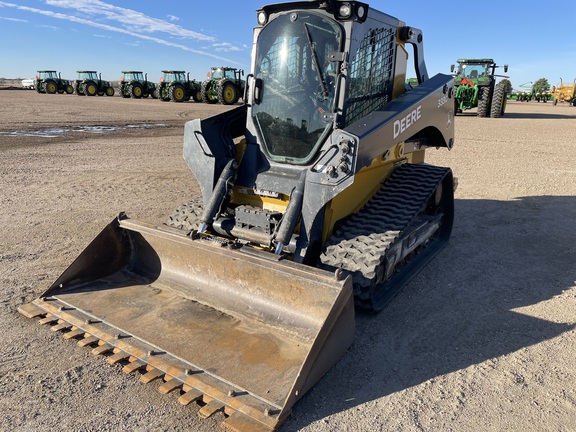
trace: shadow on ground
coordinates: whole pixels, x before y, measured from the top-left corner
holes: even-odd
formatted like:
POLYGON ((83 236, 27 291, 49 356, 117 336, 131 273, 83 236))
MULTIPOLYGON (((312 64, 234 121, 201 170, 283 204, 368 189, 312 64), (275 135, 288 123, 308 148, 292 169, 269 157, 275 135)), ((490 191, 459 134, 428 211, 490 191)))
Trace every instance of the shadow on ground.
POLYGON ((514 201, 470 200, 457 200, 454 231, 450 244, 423 270, 383 312, 377 315, 357 313, 357 339, 344 358, 298 403, 282 431, 297 430, 319 419, 420 384, 436 377, 463 369, 550 339, 575 328, 574 323, 560 323, 543 320, 513 310, 549 300, 573 285, 576 274, 576 197, 541 196, 520 198, 514 201))

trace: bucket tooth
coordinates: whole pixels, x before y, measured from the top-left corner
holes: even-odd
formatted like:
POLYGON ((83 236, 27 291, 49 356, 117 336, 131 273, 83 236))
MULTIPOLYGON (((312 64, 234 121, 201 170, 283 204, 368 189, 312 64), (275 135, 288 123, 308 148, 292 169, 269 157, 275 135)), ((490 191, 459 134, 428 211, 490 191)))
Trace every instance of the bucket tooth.
POLYGON ((51 327, 51 331, 57 332, 60 331, 67 330, 72 328, 72 324, 65 322, 61 322, 51 327))
POLYGON ((178 398, 178 402, 183 405, 186 406, 195 401, 196 401, 202 397, 202 392, 194 388, 192 388, 178 398))
POLYGON ((65 340, 66 339, 70 339, 79 337, 84 335, 85 333, 85 331, 81 329, 74 329, 64 335, 65 340))
POLYGON ((18 307, 18 311, 23 315, 28 318, 34 318, 42 316, 46 314, 45 310, 37 306, 33 303, 28 303, 18 307))
POLYGON ((58 317, 50 314, 47 315, 47 316, 39 321, 40 325, 44 325, 56 323, 58 321, 58 317))
POLYGON ((85 337, 85 338, 78 341, 77 344, 81 347, 83 347, 97 343, 99 340, 96 336, 90 335, 92 336, 85 337))
POLYGON ((162 371, 154 368, 149 371, 143 375, 141 376, 140 381, 144 383, 148 383, 159 378, 160 378, 166 374, 162 371))
POLYGON ((228 431, 235 432, 242 432, 246 431, 255 432, 270 432, 274 431, 274 429, 255 420, 237 411, 229 416, 223 423, 224 429, 228 431))
POLYGON ((224 404, 221 402, 215 399, 213 399, 200 409, 198 413, 198 416, 204 419, 206 419, 210 417, 219 411, 222 411, 224 408, 224 404))
POLYGON ((102 344, 95 348, 91 351, 93 355, 101 355, 112 351, 114 347, 112 345, 105 343, 102 344))
POLYGON ((107 359, 108 364, 114 364, 127 360, 131 356, 127 353, 122 351, 119 351, 107 359))
POLYGON ((161 385, 158 389, 158 391, 162 394, 167 394, 179 388, 183 385, 182 381, 179 380, 175 378, 173 378, 161 385))
POLYGON ((138 370, 144 369, 146 367, 146 363, 142 361, 135 359, 135 360, 126 365, 122 369, 124 373, 129 374, 134 372, 138 370))

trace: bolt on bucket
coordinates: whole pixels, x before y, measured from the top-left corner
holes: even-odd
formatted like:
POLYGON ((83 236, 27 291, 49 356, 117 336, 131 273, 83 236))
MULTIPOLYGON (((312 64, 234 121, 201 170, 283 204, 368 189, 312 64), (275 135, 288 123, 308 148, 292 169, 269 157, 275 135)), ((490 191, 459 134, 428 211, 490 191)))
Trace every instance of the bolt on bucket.
POLYGON ((94 354, 105 354, 109 362, 124 364, 124 372, 142 371, 141 381, 147 382, 161 378, 164 382, 158 389, 164 393, 178 391, 181 404, 201 401, 200 416, 206 417, 220 410, 227 414, 225 425, 235 430, 273 430, 285 420, 294 404, 343 354, 352 343, 355 328, 351 277, 341 280, 334 274, 289 261, 269 253, 204 238, 192 238, 179 230, 136 222, 121 215, 106 227, 49 289, 39 298, 19 308, 20 313, 30 318, 37 317, 69 339, 77 339, 79 345, 92 347, 94 354))

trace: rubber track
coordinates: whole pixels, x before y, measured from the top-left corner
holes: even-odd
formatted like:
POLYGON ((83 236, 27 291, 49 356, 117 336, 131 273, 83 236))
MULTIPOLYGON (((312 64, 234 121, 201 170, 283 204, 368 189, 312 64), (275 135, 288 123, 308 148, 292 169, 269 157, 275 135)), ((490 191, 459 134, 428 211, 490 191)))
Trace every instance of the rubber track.
POLYGON ((201 218, 204 212, 202 197, 196 197, 188 202, 183 204, 176 209, 164 224, 177 228, 188 231, 199 228, 201 224, 201 218))
POLYGON ((354 285, 354 292, 357 304, 362 306, 371 301, 374 287, 381 282, 386 252, 403 231, 425 208, 430 198, 450 169, 427 165, 405 164, 398 167, 377 193, 359 212, 354 214, 340 226, 326 244, 320 258, 323 267, 333 270, 339 267, 352 273, 354 285))

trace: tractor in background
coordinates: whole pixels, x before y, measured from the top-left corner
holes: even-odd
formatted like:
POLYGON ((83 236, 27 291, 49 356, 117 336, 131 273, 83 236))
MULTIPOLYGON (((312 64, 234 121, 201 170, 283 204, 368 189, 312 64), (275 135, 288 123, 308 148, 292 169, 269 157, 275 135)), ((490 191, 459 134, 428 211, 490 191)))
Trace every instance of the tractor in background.
POLYGON ((244 70, 228 67, 213 67, 208 75, 210 77, 202 83, 201 92, 202 101, 211 104, 219 102, 220 104, 231 105, 237 103, 239 98, 243 97, 245 86, 245 81, 241 79, 244 74, 244 70))
MULTIPOLYGON (((451 67, 452 74, 456 70, 454 77, 455 97, 455 113, 460 113, 477 107, 477 115, 480 117, 487 117, 498 118, 504 115, 507 97, 505 84, 501 82, 496 83, 496 77, 509 77, 501 75, 496 75, 495 71, 498 67, 493 59, 485 58, 480 59, 457 59, 457 69, 454 64, 451 67)), ((508 71, 508 65, 504 65, 504 72, 508 71)))
POLYGON ((564 85, 561 77, 558 86, 553 86, 551 90, 551 94, 553 99, 553 103, 555 106, 559 102, 563 103, 566 102, 570 105, 576 106, 576 78, 572 85, 564 85))
POLYGON ((110 82, 101 79, 101 74, 99 74, 95 71, 77 71, 78 75, 75 84, 75 91, 77 95, 95 96, 96 94, 102 97, 105 93, 108 96, 114 96, 115 92, 110 82))
POLYGON ((41 71, 37 71, 38 75, 36 75, 34 82, 34 88, 39 93, 44 93, 53 94, 57 93, 64 94, 72 94, 74 90, 69 80, 62 79, 60 74, 53 70, 43 70, 41 71))
POLYGON ((541 102, 546 103, 550 100, 552 100, 552 95, 548 89, 542 88, 534 88, 533 93, 533 98, 537 103, 541 102))
POLYGON ((120 79, 120 86, 119 88, 121 96, 125 98, 146 98, 150 96, 155 97, 156 84, 148 81, 147 74, 145 74, 141 71, 122 71, 123 76, 120 79))
POLYGON ((201 85, 197 80, 190 80, 189 75, 185 71, 169 70, 163 70, 163 75, 160 79, 154 95, 162 101, 170 101, 179 102, 188 101, 192 99, 196 102, 202 101, 200 93, 201 85))

